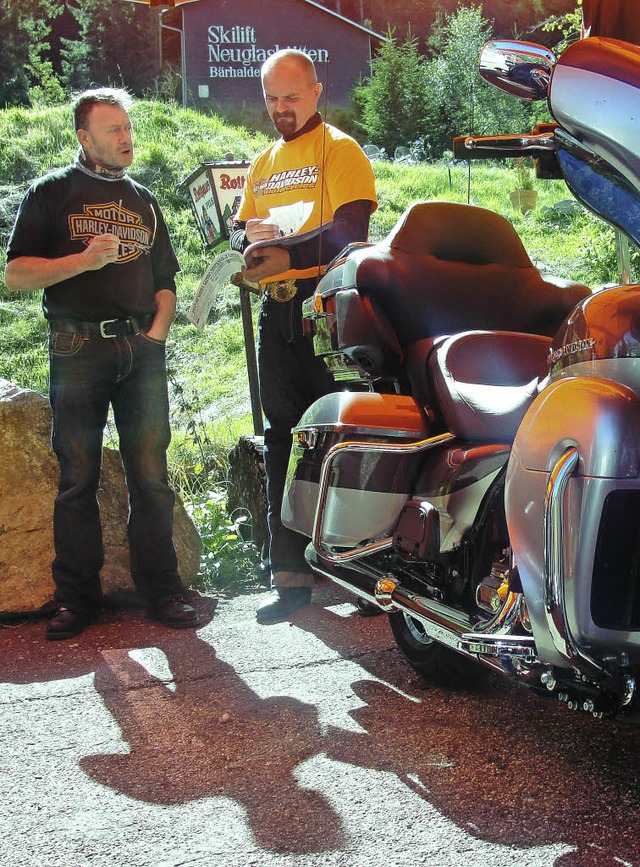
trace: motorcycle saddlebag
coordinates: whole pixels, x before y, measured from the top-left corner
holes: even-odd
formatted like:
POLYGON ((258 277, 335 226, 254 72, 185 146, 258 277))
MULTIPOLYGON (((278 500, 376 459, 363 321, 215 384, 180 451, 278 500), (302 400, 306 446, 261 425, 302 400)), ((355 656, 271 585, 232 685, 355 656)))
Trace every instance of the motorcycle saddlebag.
POLYGON ((323 461, 330 460, 330 479, 322 509, 323 526, 322 541, 327 545, 350 548, 362 542, 391 536, 403 506, 412 493, 420 462, 415 455, 402 454, 392 446, 426 439, 433 434, 430 423, 420 405, 411 396, 343 391, 326 395, 311 406, 293 432, 293 441, 282 508, 282 518, 285 525, 307 536, 312 537, 319 497, 319 483, 323 461), (389 444, 389 448, 349 449, 347 443, 389 444))

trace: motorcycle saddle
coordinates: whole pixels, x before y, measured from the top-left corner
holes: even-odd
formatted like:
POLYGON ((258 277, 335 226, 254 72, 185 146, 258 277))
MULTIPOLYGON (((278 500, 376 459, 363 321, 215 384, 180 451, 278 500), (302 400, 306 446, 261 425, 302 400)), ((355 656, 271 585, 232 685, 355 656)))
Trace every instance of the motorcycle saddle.
POLYGON ((537 394, 539 382, 547 375, 551 339, 543 336, 512 332, 474 331, 452 336, 435 345, 427 358, 428 375, 431 381, 433 399, 445 428, 453 434, 465 438, 507 442, 512 442, 524 415, 537 394))
POLYGON ((391 324, 403 349, 424 338, 470 330, 503 330, 552 336, 575 305, 591 291, 581 284, 543 278, 529 258, 513 226, 501 215, 477 206, 438 201, 417 203, 408 208, 386 239, 359 252, 356 279, 357 290, 380 308, 391 324))

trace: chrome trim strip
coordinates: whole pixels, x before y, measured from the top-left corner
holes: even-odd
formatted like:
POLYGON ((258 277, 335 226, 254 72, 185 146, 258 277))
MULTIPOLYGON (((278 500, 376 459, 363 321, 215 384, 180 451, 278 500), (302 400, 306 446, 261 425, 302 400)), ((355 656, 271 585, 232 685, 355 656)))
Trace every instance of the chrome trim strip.
POLYGON ((461 649, 471 654, 484 655, 482 656, 517 658, 526 659, 531 662, 537 662, 537 654, 534 640, 532 636, 521 636, 517 635, 509 636, 486 636, 481 633, 468 633, 461 636, 460 643, 461 649))
POLYGON ((292 435, 314 433, 320 434, 327 433, 334 433, 365 436, 374 436, 379 437, 383 435, 395 438, 402 438, 407 439, 419 435, 419 431, 393 428, 375 427, 363 427, 355 425, 330 423, 324 424, 320 423, 295 427, 292 430, 292 435))
POLYGON ((555 147, 554 134, 532 134, 477 137, 468 136, 464 141, 464 147, 468 150, 502 150, 509 151, 515 149, 523 151, 538 150, 554 151, 555 147))

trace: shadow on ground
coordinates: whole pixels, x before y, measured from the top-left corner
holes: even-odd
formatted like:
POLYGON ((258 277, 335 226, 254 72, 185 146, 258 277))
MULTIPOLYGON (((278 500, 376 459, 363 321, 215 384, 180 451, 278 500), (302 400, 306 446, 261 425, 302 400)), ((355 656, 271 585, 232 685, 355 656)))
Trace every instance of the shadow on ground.
MULTIPOLYGON (((309 632, 340 656, 357 662, 364 676, 350 684, 361 705, 350 712, 361 731, 319 727, 317 707, 290 697, 260 698, 198 631, 172 631, 143 621, 141 611, 110 612, 103 621, 73 642, 43 643, 44 624, 25 624, 0 630, 4 681, 18 683, 45 682, 95 673, 95 686, 129 746, 129 753, 85 755, 80 762, 84 771, 102 785, 147 803, 172 805, 212 796, 227 796, 243 806, 257 845, 274 852, 317 853, 340 849, 348 834, 343 817, 321 792, 300 786, 295 771, 302 762, 320 754, 345 765, 394 774, 410 789, 467 832, 486 841, 525 848, 564 842, 576 850, 558 860, 555 867, 590 867, 640 863, 640 763, 638 732, 624 724, 578 715, 491 674, 479 674, 463 691, 425 685, 389 647, 383 619, 336 615, 330 606, 339 599, 334 588, 320 587, 317 603, 293 616, 299 642, 309 632), (158 652, 168 665, 166 676, 152 664, 158 652)), ((199 596, 196 603, 204 622, 215 615, 215 600, 199 596)), ((238 641, 247 640, 242 627, 238 626, 238 641)), ((363 800, 375 796, 375 792, 362 792, 363 800)))

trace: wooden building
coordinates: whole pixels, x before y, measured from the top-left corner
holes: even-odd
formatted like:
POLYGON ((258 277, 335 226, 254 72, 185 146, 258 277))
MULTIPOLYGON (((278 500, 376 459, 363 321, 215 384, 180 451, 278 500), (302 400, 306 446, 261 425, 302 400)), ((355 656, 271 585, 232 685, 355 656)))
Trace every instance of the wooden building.
POLYGON ((348 104, 350 92, 361 78, 370 74, 370 62, 377 46, 385 37, 311 0, 183 0, 175 4, 155 1, 151 3, 160 9, 163 56, 178 63, 183 74, 183 103, 196 108, 223 109, 259 109, 263 106, 260 82, 260 67, 268 56, 281 48, 294 47, 306 52, 314 61, 319 79, 325 87, 329 104, 334 108, 348 104))

